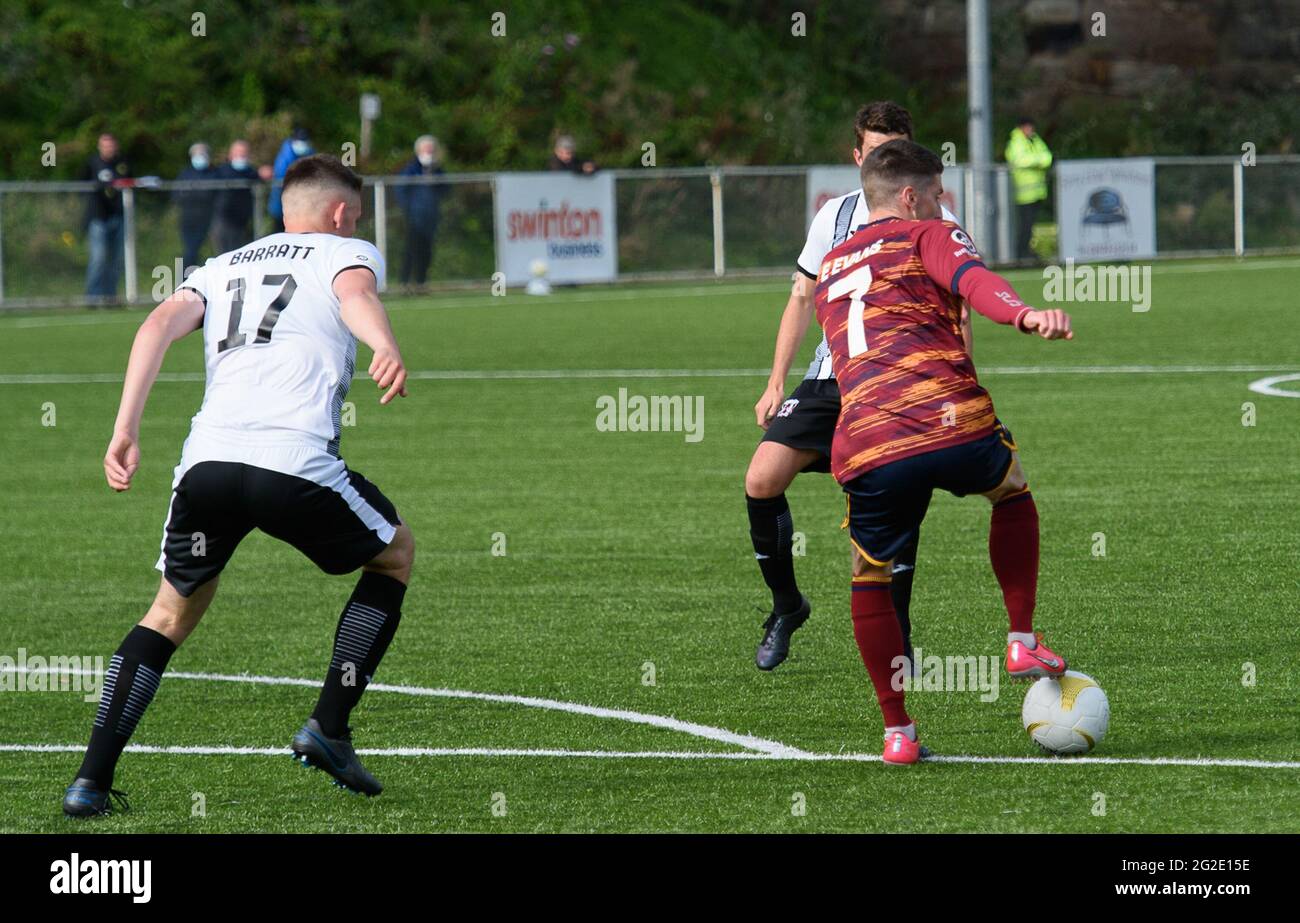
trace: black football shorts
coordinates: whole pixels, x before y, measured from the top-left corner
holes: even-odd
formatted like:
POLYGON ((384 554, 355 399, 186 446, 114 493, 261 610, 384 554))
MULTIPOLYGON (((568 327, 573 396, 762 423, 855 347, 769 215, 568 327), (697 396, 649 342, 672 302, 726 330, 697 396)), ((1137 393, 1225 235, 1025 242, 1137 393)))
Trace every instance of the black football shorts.
POLYGON ((973 441, 927 452, 892 462, 870 470, 844 484, 848 509, 847 517, 851 540, 858 550, 876 565, 893 560, 906 546, 916 541, 934 489, 938 488, 960 496, 985 493, 999 486, 1010 472, 1017 448, 1012 436, 1003 424, 997 422, 992 433, 973 441))
POLYGON ((295 547, 327 573, 344 575, 373 560, 388 544, 400 520, 393 505, 377 487, 353 470, 333 486, 324 486, 307 479, 237 462, 204 460, 187 469, 175 485, 165 527, 158 568, 181 595, 187 597, 222 571, 243 537, 256 528, 295 547))
POLYGON ((841 405, 840 393, 836 379, 804 379, 781 407, 770 423, 760 442, 773 442, 794 448, 817 451, 821 456, 805 467, 804 471, 829 472, 832 443, 841 405))

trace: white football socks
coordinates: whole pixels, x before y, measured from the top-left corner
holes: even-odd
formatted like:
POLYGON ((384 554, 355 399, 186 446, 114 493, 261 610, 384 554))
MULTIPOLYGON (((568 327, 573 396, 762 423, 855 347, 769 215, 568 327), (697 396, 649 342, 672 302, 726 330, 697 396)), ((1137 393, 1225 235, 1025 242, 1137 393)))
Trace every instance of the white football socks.
POLYGON ((917 736, 915 723, 913 722, 904 727, 894 726, 885 728, 885 737, 889 738, 895 733, 903 733, 906 737, 913 742, 917 741, 917 736))
POLYGON ((1032 650, 1037 647, 1037 639, 1033 633, 1017 632, 1008 632, 1008 645, 1018 641, 1027 649, 1032 650))

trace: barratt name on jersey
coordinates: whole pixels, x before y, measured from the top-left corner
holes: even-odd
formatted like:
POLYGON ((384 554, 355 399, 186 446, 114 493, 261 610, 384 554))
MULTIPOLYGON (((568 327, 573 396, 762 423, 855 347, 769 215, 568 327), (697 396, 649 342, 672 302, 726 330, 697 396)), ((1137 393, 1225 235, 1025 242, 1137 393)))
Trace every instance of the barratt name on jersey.
POLYGON ((823 282, 831 276, 851 267, 863 260, 879 252, 884 240, 879 240, 870 246, 823 262, 819 273, 818 282, 823 282))
POLYGON ((230 266, 265 259, 276 258, 306 259, 316 247, 292 244, 280 244, 254 248, 237 252, 231 257, 230 266))

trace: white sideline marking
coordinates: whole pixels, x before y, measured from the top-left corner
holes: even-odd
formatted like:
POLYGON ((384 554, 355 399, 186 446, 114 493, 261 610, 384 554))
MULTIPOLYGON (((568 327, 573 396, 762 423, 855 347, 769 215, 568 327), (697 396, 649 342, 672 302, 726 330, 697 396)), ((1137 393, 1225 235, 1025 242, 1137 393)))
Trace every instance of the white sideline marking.
POLYGON ((1248 387, 1253 392, 1269 396, 1273 396, 1293 398, 1300 398, 1300 391, 1286 390, 1276 386, 1285 382, 1300 381, 1300 374, 1295 373, 1269 377, 1252 382, 1248 387))
MULTIPOLYGON (((711 369, 543 369, 521 370, 418 370, 407 372, 410 380, 560 380, 658 378, 765 378, 771 370, 754 368, 715 368, 711 369)), ((1202 374, 1278 372, 1286 367, 1281 365, 1089 365, 1085 366, 991 366, 978 369, 982 375, 1202 374)), ((0 374, 0 385, 121 384, 124 377, 121 373, 0 374)), ((159 373, 158 382, 203 382, 206 376, 201 372, 159 373)), ((357 373, 355 381, 370 380, 364 373, 357 373)))
MULTIPOLYGON (((388 299, 385 306, 388 311, 472 308, 494 308, 499 306, 538 305, 560 306, 595 302, 760 294, 788 294, 790 285, 789 279, 775 279, 771 282, 742 284, 715 283, 711 285, 676 288, 668 286, 638 287, 582 292, 564 292, 542 299, 519 292, 504 296, 478 295, 471 296, 401 295, 388 299)), ((0 318, 13 328, 30 329, 61 326, 106 325, 129 323, 139 324, 150 307, 145 305, 133 305, 124 310, 116 308, 85 315, 71 314, 49 317, 0 318)), ((17 309, 39 312, 40 308, 17 309)))
MULTIPOLYGON (((693 751, 623 751, 544 749, 399 747, 395 748, 358 748, 356 752, 362 756, 429 757, 546 757, 569 758, 827 762, 882 762, 881 755, 862 753, 815 753, 792 750, 780 752, 727 751, 719 752, 693 751)), ((1219 758, 1162 758, 1074 757, 1002 757, 951 755, 935 755, 923 762, 961 764, 1030 765, 1123 765, 1281 769, 1300 770, 1300 762, 1219 758)), ((165 746, 129 744, 125 752, 146 754, 189 755, 286 756, 292 751, 283 747, 191 746, 165 746)), ((84 753, 85 745, 55 744, 0 744, 0 752, 84 753)))
MULTIPOLYGON (((799 753, 803 752, 779 742, 673 718, 628 710, 606 708, 537 697, 487 693, 450 689, 373 683, 368 686, 368 691, 389 692, 407 695, 455 698, 517 705, 647 725, 736 746, 758 753, 799 753)), ((163 678, 319 688, 319 681, 303 678, 168 671, 163 678)), ((0 667, 0 672, 26 672, 67 675, 91 675, 93 671, 48 667, 38 670, 15 667, 0 667)))
MULTIPOLYGON (((694 736, 744 747, 744 751, 624 751, 545 749, 473 748, 359 748, 359 756, 437 757, 468 756, 507 757, 559 757, 613 759, 734 760, 765 760, 815 762, 881 762, 881 755, 865 753, 813 753, 773 741, 662 716, 533 697, 378 683, 369 685, 369 690, 412 695, 458 698, 520 705, 652 725, 694 736)), ((938 763, 1016 765, 1128 765, 1278 769, 1300 769, 1300 762, 1225 758, 1019 757, 936 755, 926 761, 938 763)), ((136 753, 179 755, 246 755, 279 756, 290 754, 288 747, 168 746, 129 744, 125 750, 136 753)), ((164 678, 250 683, 254 684, 318 687, 318 682, 302 678, 192 672, 166 672, 164 678)), ((68 744, 0 744, 0 752, 84 752, 84 746, 68 744)), ((71 675, 89 675, 94 671, 48 668, 32 670, 15 666, 0 668, 0 672, 56 673, 71 675)))
MULTIPOLYGON (((667 285, 638 286, 634 283, 628 288, 556 293, 543 301, 523 294, 498 297, 486 295, 441 297, 436 295, 393 298, 387 306, 389 310, 422 310, 488 307, 518 303, 520 298, 530 299, 529 303, 550 303, 556 305, 645 299, 699 297, 756 294, 779 294, 788 291, 786 277, 774 274, 772 281, 731 284, 726 282, 678 287, 667 285)), ((1157 275, 1195 273, 1234 272, 1293 268, 1299 264, 1295 258, 1196 262, 1163 264, 1157 261, 1148 261, 1157 275)), ((117 313, 115 309, 88 315, 70 315, 47 317, 0 318, 0 325, 21 329, 67 326, 139 323, 136 313, 143 313, 143 306, 132 306, 130 314, 117 313)), ((1015 280, 1041 278, 1041 269, 1011 268, 1000 273, 1015 280)))

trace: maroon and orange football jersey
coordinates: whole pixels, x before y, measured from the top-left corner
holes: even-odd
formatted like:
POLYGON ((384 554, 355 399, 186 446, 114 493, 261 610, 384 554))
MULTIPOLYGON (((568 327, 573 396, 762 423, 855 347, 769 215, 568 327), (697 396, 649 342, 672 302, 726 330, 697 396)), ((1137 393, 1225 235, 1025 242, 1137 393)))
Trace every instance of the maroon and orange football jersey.
POLYGON ((824 257, 815 286, 816 314, 829 342, 834 373, 840 385, 842 406, 833 444, 832 471, 841 484, 873 468, 915 455, 979 439, 993 431, 995 416, 991 398, 980 384, 961 335, 959 283, 966 272, 984 264, 967 234, 955 223, 941 219, 918 221, 889 217, 867 224, 824 257))

